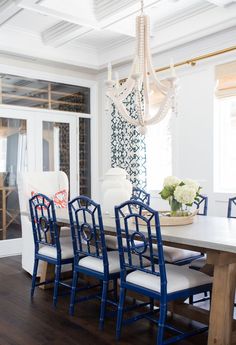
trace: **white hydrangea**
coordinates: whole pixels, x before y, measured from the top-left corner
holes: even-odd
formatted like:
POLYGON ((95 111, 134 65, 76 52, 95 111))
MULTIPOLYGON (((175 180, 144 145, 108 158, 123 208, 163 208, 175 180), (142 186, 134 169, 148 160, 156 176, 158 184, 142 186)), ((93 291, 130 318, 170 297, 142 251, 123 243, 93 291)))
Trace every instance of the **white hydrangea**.
POLYGON ((165 178, 164 181, 164 187, 168 186, 172 186, 174 187, 179 185, 181 181, 180 179, 174 176, 169 176, 165 178))
POLYGON ((179 203, 184 204, 191 204, 193 203, 196 196, 196 190, 192 186, 186 185, 182 185, 184 186, 177 186, 174 192, 174 197, 179 203))
POLYGON ((198 183, 194 180, 190 179, 187 179, 183 180, 184 184, 190 187, 195 188, 193 189, 197 192, 198 191, 200 187, 198 183))

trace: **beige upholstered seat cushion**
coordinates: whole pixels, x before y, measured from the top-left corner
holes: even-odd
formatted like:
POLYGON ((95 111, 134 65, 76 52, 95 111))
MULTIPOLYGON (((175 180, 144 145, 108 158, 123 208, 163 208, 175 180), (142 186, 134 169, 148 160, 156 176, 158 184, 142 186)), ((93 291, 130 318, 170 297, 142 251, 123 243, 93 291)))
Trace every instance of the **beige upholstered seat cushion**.
POLYGON ((71 232, 70 227, 61 227, 60 232, 60 238, 69 237, 71 238, 71 232))
POLYGON ((206 256, 202 256, 202 257, 195 260, 191 262, 190 266, 189 267, 197 269, 200 269, 206 265, 206 256))
MULTIPOLYGON (((79 260, 79 266, 85 267, 95 271, 103 273, 104 269, 103 260, 94 257, 88 256, 83 258, 79 260)), ((117 251, 111 251, 107 253, 108 257, 109 267, 109 273, 115 273, 120 271, 120 267, 119 254, 117 251)), ((139 259, 137 255, 132 255, 133 264, 135 265, 139 265, 139 259)), ((146 266, 150 265, 150 261, 146 259, 143 259, 143 265, 146 266)), ((127 258, 127 254, 125 254, 126 261, 128 261, 127 258)))
POLYGON ((168 263, 173 263, 177 261, 183 260, 200 255, 200 252, 197 252, 183 249, 172 247, 167 246, 163 246, 164 255, 165 261, 170 262, 168 263))
MULTIPOLYGON (((73 248, 70 239, 64 238, 67 240, 61 241, 61 257, 62 259, 66 259, 73 258, 74 256, 73 248)), ((39 250, 39 254, 43 255, 56 259, 57 257, 57 252, 55 247, 52 247, 47 245, 43 245, 39 250)))
MULTIPOLYGON (((203 285, 212 283, 212 278, 205 274, 201 272, 193 270, 185 266, 179 266, 168 264, 166 264, 167 286, 167 292, 170 293, 195 287, 203 285)), ((136 270, 136 271, 132 272, 127 275, 126 280, 128 282, 153 291, 160 292, 160 277, 155 276, 151 274, 136 270)), ((156 269, 158 272, 158 265, 156 265, 156 269)))
MULTIPOLYGON (((64 237, 60 238, 61 250, 61 258, 64 259, 73 258, 74 256, 72 241, 72 238, 67 236, 68 237, 64 237)), ((39 254, 40 254, 54 258, 58 257, 57 256, 56 248, 45 245, 46 246, 42 246, 39 250, 39 254)), ((86 251, 88 250, 86 244, 82 244, 83 250, 86 251)), ((93 254, 95 251, 95 247, 91 246, 90 245, 90 249, 93 254)))
MULTIPOLYGON (((118 250, 118 243, 117 238, 116 236, 106 235, 105 238, 106 243, 106 247, 109 249, 116 250, 118 250)), ((127 246, 127 243, 125 238, 123 238, 122 241, 123 245, 126 249, 127 246)), ((135 239, 135 244, 139 244, 140 241, 136 240, 135 239)))
MULTIPOLYGON (((200 253, 198 252, 183 249, 166 246, 163 246, 164 255, 165 261, 170 262, 168 263, 173 263, 177 261, 188 259, 192 257, 194 258, 195 257, 200 255, 200 253)), ((118 249, 117 237, 109 235, 106 235, 106 244, 107 248, 115 250, 118 249)), ((127 247, 126 238, 122 239, 124 248, 125 247, 127 247)), ((144 255, 148 257, 150 255, 149 250, 148 249, 144 255)), ((157 249, 157 245, 155 243, 153 246, 154 251, 158 250, 157 249)), ((135 243, 136 245, 140 242, 136 239, 135 243)))

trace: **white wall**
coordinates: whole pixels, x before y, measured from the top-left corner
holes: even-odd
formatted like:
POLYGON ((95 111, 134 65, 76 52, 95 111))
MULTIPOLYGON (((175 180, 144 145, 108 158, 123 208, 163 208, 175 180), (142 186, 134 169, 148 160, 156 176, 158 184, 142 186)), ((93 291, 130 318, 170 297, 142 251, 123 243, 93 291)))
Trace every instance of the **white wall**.
MULTIPOLYGON (((214 146, 214 98, 215 76, 215 66, 222 63, 235 60, 234 54, 226 54, 198 63, 195 67, 187 66, 177 70, 180 87, 178 97, 178 104, 179 114, 177 118, 173 120, 173 166, 173 174, 183 178, 187 177, 195 179, 199 181, 203 188, 203 192, 209 196, 209 215, 226 216, 227 202, 229 194, 214 193, 213 186, 214 173, 213 168, 214 146)), ((104 98, 105 100, 104 86, 105 72, 99 75, 100 95, 101 102, 99 110, 100 118, 100 149, 102 153, 99 172, 101 180, 106 171, 110 166, 110 119, 104 112, 104 98)), ((159 60, 159 66, 169 64, 163 61, 170 61, 170 57, 174 56, 177 61, 199 55, 200 43, 196 42, 195 47, 193 42, 193 44, 181 50, 180 47, 173 51, 165 52, 161 55, 154 56, 154 64, 157 68, 159 60)), ((160 198, 157 191, 152 191, 152 199, 151 203, 153 207, 161 209, 166 209, 167 205, 160 198)), ((222 49, 223 35, 224 34, 220 33, 218 45, 215 40, 202 42, 201 49, 209 43, 209 49, 213 46, 212 51, 222 49)), ((128 75, 129 65, 116 68, 122 78, 128 75)), ((227 43, 230 47, 229 39, 227 43)))

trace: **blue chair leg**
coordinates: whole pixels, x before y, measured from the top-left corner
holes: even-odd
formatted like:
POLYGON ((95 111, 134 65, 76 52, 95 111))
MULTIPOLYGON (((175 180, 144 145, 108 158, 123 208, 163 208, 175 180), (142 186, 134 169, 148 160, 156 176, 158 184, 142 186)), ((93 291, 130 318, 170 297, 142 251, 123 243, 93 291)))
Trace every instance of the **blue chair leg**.
POLYGON ((54 284, 54 290, 53 301, 54 307, 56 307, 58 298, 58 291, 60 279, 61 271, 61 265, 56 265, 55 279, 54 284))
POLYGON ((117 279, 114 279, 113 282, 113 288, 114 292, 113 290, 114 301, 117 302, 118 298, 117 297, 117 279))
POLYGON ((73 277, 71 290, 70 305, 69 311, 70 315, 74 315, 74 308, 75 304, 76 292, 78 281, 78 273, 75 269, 73 272, 73 277))
POLYGON ((104 322, 106 309, 107 298, 108 288, 108 284, 109 282, 104 280, 103 283, 102 295, 101 304, 100 318, 99 322, 99 326, 100 330, 103 330, 104 326, 104 322))
POLYGON ((154 299, 152 298, 150 298, 150 310, 153 311, 154 309, 154 299))
POLYGON ((34 266, 32 278, 31 296, 31 298, 33 297, 35 289, 36 283, 37 273, 39 260, 37 259, 35 259, 34 264, 34 266))
POLYGON ((160 303, 160 313, 158 323, 158 332, 157 341, 157 345, 163 345, 164 341, 164 327, 166 318, 167 310, 167 305, 165 304, 160 303))
POLYGON ((117 318, 116 333, 116 339, 119 340, 120 338, 122 325, 123 317, 124 301, 125 301, 126 289, 124 288, 120 288, 120 296, 118 310, 117 318))
POLYGON ((193 299, 193 295, 189 297, 189 304, 193 305, 194 301, 193 299))

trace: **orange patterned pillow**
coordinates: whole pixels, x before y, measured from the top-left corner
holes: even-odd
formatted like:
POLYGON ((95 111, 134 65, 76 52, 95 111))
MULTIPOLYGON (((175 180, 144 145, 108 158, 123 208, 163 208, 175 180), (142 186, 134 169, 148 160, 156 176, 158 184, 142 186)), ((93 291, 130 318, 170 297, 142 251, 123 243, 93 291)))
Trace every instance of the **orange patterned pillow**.
MULTIPOLYGON (((67 193, 66 189, 64 189, 62 190, 57 192, 51 197, 49 196, 53 201, 56 208, 67 208, 67 193)), ((31 197, 41 192, 31 191, 31 197)))
POLYGON ((66 189, 62 189, 64 190, 59 191, 53 196, 53 200, 55 205, 55 207, 60 208, 66 208, 67 206, 67 193, 66 189))

